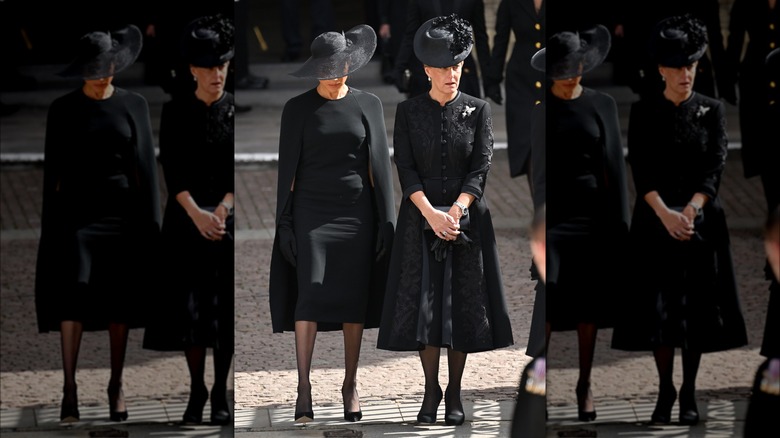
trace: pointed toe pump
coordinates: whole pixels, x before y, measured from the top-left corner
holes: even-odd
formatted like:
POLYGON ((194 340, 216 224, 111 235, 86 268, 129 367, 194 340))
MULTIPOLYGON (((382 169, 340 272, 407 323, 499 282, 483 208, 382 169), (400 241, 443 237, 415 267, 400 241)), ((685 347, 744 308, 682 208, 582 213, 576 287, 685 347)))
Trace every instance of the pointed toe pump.
POLYGON ((436 423, 438 407, 440 403, 443 396, 442 392, 440 387, 436 387, 436 390, 434 394, 430 395, 426 393, 423 401, 423 405, 420 412, 418 413, 417 418, 418 423, 431 424, 436 423), (434 397, 435 402, 431 411, 423 411, 425 408, 425 402, 428 397, 434 397))
POLYGON ((196 389, 194 387, 191 391, 187 407, 183 415, 182 420, 184 424, 202 424, 203 411, 208 398, 208 389, 204 386, 196 389))
POLYGON ((589 382, 578 382, 576 389, 576 393, 578 404, 578 420, 582 422, 590 422, 595 420, 597 416, 595 409, 591 408, 591 410, 586 410, 589 401, 592 406, 592 394, 589 382))
POLYGON ((294 415, 294 422, 300 424, 305 424, 314 420, 314 416, 313 411, 296 411, 294 415))
POLYGON ((672 408, 677 397, 676 389, 672 386, 663 388, 659 392, 659 393, 655 409, 651 416, 651 423, 656 424, 669 424, 671 421, 671 414, 672 408))
POLYGON ((450 389, 448 388, 444 398, 445 398, 445 424, 449 426, 458 426, 463 424, 465 420, 465 415, 460 397, 460 391, 450 393, 450 389))
POLYGON ((129 415, 127 409, 121 410, 122 411, 117 410, 120 399, 124 402, 124 397, 121 385, 110 385, 107 389, 107 393, 109 400, 109 417, 111 421, 117 422, 126 421, 129 415))
POLYGON ((699 421, 699 414, 695 398, 695 389, 683 387, 680 392, 679 403, 679 422, 683 425, 696 425, 699 421))

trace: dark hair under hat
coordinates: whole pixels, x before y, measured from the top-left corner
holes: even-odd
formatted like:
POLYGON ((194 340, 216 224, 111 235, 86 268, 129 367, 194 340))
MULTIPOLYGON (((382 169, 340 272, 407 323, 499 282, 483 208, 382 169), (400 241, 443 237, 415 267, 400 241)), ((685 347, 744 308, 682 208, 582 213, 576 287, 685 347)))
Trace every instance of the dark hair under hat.
POLYGON ((459 17, 455 14, 432 18, 421 25, 416 32, 413 43, 414 52, 416 56, 424 65, 441 68, 453 66, 466 59, 469 55, 473 46, 473 32, 470 23, 466 20, 459 17))
POLYGON ((666 18, 655 26, 653 35, 650 42, 650 51, 655 62, 665 67, 681 67, 690 65, 699 60, 707 50, 708 38, 706 28, 703 22, 689 14, 666 18))
POLYGON ((231 21, 218 14, 214 15, 201 17, 190 22, 182 35, 183 55, 186 62, 194 66, 207 68, 222 65, 234 57, 234 28, 231 21))
POLYGON ((371 60, 377 45, 376 35, 372 27, 362 24, 354 27, 346 32, 325 32, 316 37, 311 44, 311 56, 300 68, 289 74, 301 78, 313 78, 321 80, 332 79, 348 76, 364 66, 371 60))
POLYGON ((546 71, 551 79, 555 80, 564 79, 580 76, 602 64, 610 50, 611 44, 611 35, 607 28, 601 24, 594 27, 577 32, 565 31, 556 33, 550 37, 545 47, 536 52, 531 59, 531 66, 540 71, 546 71))
POLYGON ((133 25, 128 25, 127 27, 113 31, 95 31, 88 33, 81 37, 77 45, 75 58, 59 75, 65 77, 80 77, 86 80, 103 78, 115 75, 134 63, 142 50, 142 34, 139 28, 133 25))

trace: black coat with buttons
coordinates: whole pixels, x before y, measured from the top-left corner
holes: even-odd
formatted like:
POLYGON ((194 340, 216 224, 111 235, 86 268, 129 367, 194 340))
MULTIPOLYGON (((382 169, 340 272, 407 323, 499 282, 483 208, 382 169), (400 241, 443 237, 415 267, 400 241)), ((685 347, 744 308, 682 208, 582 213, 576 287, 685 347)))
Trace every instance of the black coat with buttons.
POLYGON ((483 100, 462 93, 443 107, 426 94, 401 102, 397 108, 394 132, 394 158, 403 195, 399 211, 378 342, 380 349, 407 351, 423 349, 432 329, 419 322, 427 318, 447 320, 447 315, 436 315, 442 309, 421 309, 421 293, 442 294, 442 290, 431 284, 449 283, 451 290, 452 349, 466 352, 484 351, 512 345, 513 339, 504 297, 496 241, 490 213, 484 193, 493 153, 493 136, 490 106, 483 100), (410 199, 410 195, 421 190, 433 206, 451 206, 461 193, 471 194, 476 198, 469 208, 470 229, 464 232, 472 242, 467 245, 454 245, 451 253, 452 273, 451 282, 435 280, 423 281, 431 271, 425 268, 436 263, 429 246, 436 239, 431 232, 424 230, 425 220, 420 211, 410 199))
POLYGON ((650 350, 660 345, 688 348, 695 351, 707 352, 739 347, 747 343, 745 324, 740 309, 725 213, 718 194, 722 174, 726 165, 727 141, 723 103, 697 93, 677 106, 659 94, 632 104, 628 130, 629 161, 636 190, 636 200, 629 233, 631 278, 635 279, 625 292, 624 314, 629 319, 615 327, 613 347, 630 350, 650 350), (644 197, 655 190, 669 208, 684 208, 695 193, 705 194, 710 199, 704 205, 702 218, 695 225, 695 234, 690 241, 679 241, 672 238, 644 197))

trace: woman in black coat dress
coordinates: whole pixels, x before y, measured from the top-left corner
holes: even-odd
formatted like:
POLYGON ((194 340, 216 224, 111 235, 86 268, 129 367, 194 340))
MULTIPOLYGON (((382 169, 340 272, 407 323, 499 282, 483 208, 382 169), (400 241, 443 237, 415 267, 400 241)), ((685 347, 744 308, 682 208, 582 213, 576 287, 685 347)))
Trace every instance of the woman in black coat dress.
POLYGON ((772 211, 780 202, 780 172, 778 166, 780 155, 776 113, 770 107, 777 104, 777 96, 780 85, 771 76, 765 60, 771 51, 780 46, 780 7, 775 0, 735 0, 730 13, 727 56, 732 88, 737 82, 739 90, 739 118, 741 138, 741 154, 745 178, 760 176, 763 187, 768 211, 772 211), (749 42, 744 46, 746 34, 749 42))
POLYGON ((579 378, 577 383, 578 417, 580 421, 593 421, 596 417, 590 386, 590 380, 597 330, 613 326, 613 298, 622 288, 620 261, 624 259, 623 243, 628 233, 629 214, 627 184, 617 105, 611 96, 583 86, 581 82, 582 76, 601 64, 609 53, 611 37, 606 27, 600 25, 580 32, 565 31, 554 34, 547 43, 531 60, 531 65, 546 72, 552 83, 545 98, 546 114, 546 129, 544 189, 546 200, 546 214, 548 246, 547 259, 548 270, 543 299, 535 302, 534 315, 538 317, 538 305, 546 306, 546 337, 548 346, 551 332, 576 330, 579 347, 579 378), (603 274, 604 266, 611 266, 610 275, 603 274))
POLYGON ((489 106, 487 102, 458 91, 462 68, 472 48, 471 26, 455 14, 428 20, 416 32, 414 44, 416 55, 424 64, 432 85, 429 92, 399 103, 394 132, 394 155, 403 194, 387 284, 387 289, 377 348, 396 351, 419 351, 425 378, 425 396, 417 418, 420 423, 435 423, 437 408, 443 395, 438 382, 440 348, 447 348, 449 377, 445 398, 446 411, 445 422, 449 425, 463 424, 465 417, 460 397, 462 376, 468 353, 491 350, 512 345, 513 337, 505 303, 495 238, 490 213, 483 195, 492 157, 493 137, 489 106))
POLYGON ((233 238, 234 174, 234 110, 233 95, 224 89, 230 60, 233 56, 233 30, 231 22, 219 16, 206 16, 192 21, 183 32, 183 58, 190 66, 190 73, 196 84, 195 90, 187 94, 177 95, 163 106, 160 131, 160 159, 169 195, 162 228, 163 252, 159 270, 163 278, 164 305, 159 307, 157 317, 145 331, 144 348, 166 351, 184 351, 191 380, 189 401, 182 420, 188 424, 199 424, 209 393, 204 381, 206 350, 213 347, 214 371, 214 384, 211 391, 211 424, 229 424, 231 416, 227 399, 227 383, 234 350, 233 238))
POLYGON ((144 324, 144 291, 154 280, 150 275, 160 223, 160 209, 157 171, 148 105, 144 97, 113 85, 114 76, 133 63, 141 51, 142 35, 137 27, 130 26, 110 32, 91 32, 82 37, 79 43, 76 60, 62 72, 62 76, 83 78, 84 82, 81 87, 55 100, 49 108, 46 131, 41 236, 37 263, 35 293, 39 332, 60 331, 64 380, 60 421, 74 422, 80 419, 77 400, 76 365, 83 331, 108 330, 110 339, 111 369, 108 391, 110 420, 120 421, 128 418, 122 390, 122 377, 129 328, 140 327, 144 324))
POLYGON ((391 166, 381 102, 375 95, 347 86, 347 76, 367 64, 376 48, 376 36, 371 26, 359 25, 344 33, 328 32, 319 35, 312 43, 312 56, 292 75, 319 80, 318 86, 289 100, 284 107, 281 123, 277 196, 276 229, 270 271, 270 302, 273 331, 277 333, 294 330, 298 371, 298 395, 295 411, 295 421, 304 423, 313 420, 310 372, 317 331, 343 330, 345 346, 345 376, 342 388, 345 421, 357 421, 362 418, 357 389, 357 369, 363 330, 377 327, 395 221, 391 166))
POLYGON ((637 278, 636 291, 625 304, 627 320, 617 325, 613 333, 613 347, 620 349, 653 351, 659 379, 659 394, 651 421, 663 424, 671 422, 671 411, 677 395, 673 380, 674 348, 682 348, 683 383, 679 394, 680 404, 679 419, 682 424, 696 424, 699 419, 695 398, 695 382, 702 353, 740 347, 747 343, 746 330, 739 303, 725 215, 718 192, 727 152, 724 109, 721 102, 693 91, 697 63, 707 48, 707 34, 702 22, 689 16, 677 16, 664 20, 657 25, 652 43, 654 60, 658 63, 658 70, 666 86, 663 92, 636 102, 631 108, 628 136, 629 157, 637 195, 630 231, 631 278, 637 278))
POLYGON ((409 70, 408 87, 398 87, 410 97, 414 97, 428 92, 432 88, 422 65, 413 48, 413 41, 416 32, 424 22, 435 17, 455 14, 471 23, 474 34, 474 43, 479 60, 479 72, 473 56, 469 56, 464 59, 460 89, 465 93, 478 98, 482 98, 482 87, 479 74, 483 74, 487 71, 490 60, 490 50, 485 21, 484 4, 483 0, 410 0, 407 6, 407 16, 404 36, 394 66, 397 86, 407 81, 404 77, 405 71, 409 70))
POLYGON ((506 94, 506 119, 510 176, 515 177, 527 174, 530 183, 530 166, 531 144, 528 133, 531 128, 531 111, 543 99, 545 79, 544 73, 531 67, 529 61, 536 52, 543 47, 545 39, 545 27, 546 3, 542 0, 502 0, 497 10, 494 41, 489 69, 483 75, 486 96, 492 98, 498 105, 502 103, 500 84, 505 78, 506 94), (511 32, 515 35, 514 47, 507 63, 506 56, 511 32))

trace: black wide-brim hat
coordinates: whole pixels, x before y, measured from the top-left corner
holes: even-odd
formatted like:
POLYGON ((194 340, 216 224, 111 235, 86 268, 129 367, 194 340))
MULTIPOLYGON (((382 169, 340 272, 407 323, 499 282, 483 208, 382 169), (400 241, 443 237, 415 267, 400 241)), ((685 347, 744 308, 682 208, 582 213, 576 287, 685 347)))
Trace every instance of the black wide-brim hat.
POLYGON ((198 18, 189 23, 182 36, 182 51, 184 59, 187 63, 195 66, 208 68, 222 65, 234 57, 234 27, 231 21, 218 14, 198 18))
POLYGON ((551 79, 560 80, 580 76, 592 70, 602 64, 606 58, 611 47, 611 35, 608 29, 601 24, 594 27, 577 32, 567 31, 558 32, 549 38, 545 47, 536 52, 531 59, 531 66, 537 70, 546 72, 551 79))
POLYGON ((311 44, 311 56, 300 68, 289 74, 301 78, 312 78, 320 80, 334 79, 350 75, 364 66, 371 60, 377 45, 377 38, 373 28, 362 23, 345 32, 325 32, 316 37, 311 44))
POLYGON ((455 14, 432 18, 421 25, 416 32, 413 42, 414 53, 420 62, 427 66, 441 68, 449 67, 458 64, 466 59, 471 52, 473 45, 473 32, 470 23, 466 20, 459 17, 455 14))
POLYGON ((708 36, 704 22, 688 14, 665 18, 655 26, 653 35, 650 41, 650 53, 656 63, 662 66, 677 68, 691 65, 703 56, 708 46, 708 36))
POLYGON ((81 37, 77 45, 75 58, 59 75, 63 77, 79 77, 86 80, 99 79, 115 75, 134 63, 141 51, 143 42, 142 34, 139 28, 133 25, 112 31, 95 31, 88 33, 81 37))

